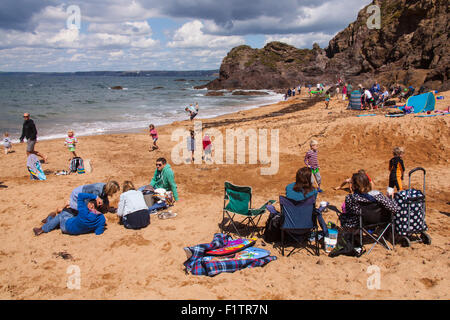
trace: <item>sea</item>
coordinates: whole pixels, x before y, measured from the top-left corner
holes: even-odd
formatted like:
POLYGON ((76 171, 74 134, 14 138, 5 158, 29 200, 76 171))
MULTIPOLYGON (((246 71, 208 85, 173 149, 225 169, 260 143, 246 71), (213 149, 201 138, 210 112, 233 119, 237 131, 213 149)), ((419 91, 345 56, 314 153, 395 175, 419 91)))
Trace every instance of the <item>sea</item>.
POLYGON ((190 118, 184 108, 190 104, 199 103, 199 113, 197 118, 210 118, 281 101, 284 95, 261 89, 269 95, 248 96, 244 95, 232 95, 232 92, 224 91, 224 96, 206 96, 207 89, 194 89, 216 78, 214 76, 192 75, 185 77, 178 75, 161 76, 129 77, 113 75, 35 74, 31 73, 23 74, 18 73, 8 74, 0 74, 0 134, 8 132, 13 143, 18 142, 21 134, 23 119, 23 113, 28 112, 35 123, 38 131, 38 140, 54 139, 65 137, 69 129, 75 130, 75 136, 80 136, 126 132, 140 132, 151 124, 158 126, 190 118), (115 86, 122 86, 122 90, 110 89, 115 86))

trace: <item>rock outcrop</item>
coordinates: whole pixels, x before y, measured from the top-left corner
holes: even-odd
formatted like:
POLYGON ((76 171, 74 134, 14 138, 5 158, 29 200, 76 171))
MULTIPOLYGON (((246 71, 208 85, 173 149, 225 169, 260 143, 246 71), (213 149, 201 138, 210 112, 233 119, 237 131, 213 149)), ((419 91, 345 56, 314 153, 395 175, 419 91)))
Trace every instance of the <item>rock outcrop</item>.
POLYGON ((371 3, 378 5, 381 11, 381 23, 379 29, 368 29, 367 22, 374 12, 367 12, 368 5, 360 11, 356 20, 332 39, 327 48, 322 49, 316 44, 310 49, 301 49, 279 42, 271 42, 261 49, 253 49, 246 45, 233 48, 223 60, 220 69, 219 77, 203 87, 213 90, 224 89, 269 89, 288 88, 300 84, 322 82, 333 84, 340 75, 347 81, 362 83, 375 79, 384 84, 400 83, 418 86, 425 84, 426 86, 441 89, 449 89, 450 65, 448 37, 449 39, 449 11, 448 0, 376 0, 371 3))

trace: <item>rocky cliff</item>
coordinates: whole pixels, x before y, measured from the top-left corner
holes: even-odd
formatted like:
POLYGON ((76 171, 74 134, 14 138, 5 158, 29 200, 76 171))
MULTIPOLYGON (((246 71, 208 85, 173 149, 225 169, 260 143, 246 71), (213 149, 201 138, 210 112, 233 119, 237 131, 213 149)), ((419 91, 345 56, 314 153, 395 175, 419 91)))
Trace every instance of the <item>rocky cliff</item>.
POLYGON ((328 47, 324 49, 315 44, 312 49, 301 49, 279 42, 271 42, 261 49, 253 49, 248 46, 240 46, 232 49, 222 61, 218 78, 206 85, 207 89, 272 89, 292 87, 300 83, 314 83, 318 81, 332 83, 341 75, 346 81, 359 82, 371 81, 375 78, 382 83, 389 84, 396 82, 418 86, 424 84, 431 88, 450 89, 449 52, 449 11, 448 0, 376 0, 371 3, 378 5, 381 11, 380 29, 368 29, 367 22, 374 12, 367 12, 367 7, 363 8, 359 13, 356 21, 340 32, 330 41, 328 47))

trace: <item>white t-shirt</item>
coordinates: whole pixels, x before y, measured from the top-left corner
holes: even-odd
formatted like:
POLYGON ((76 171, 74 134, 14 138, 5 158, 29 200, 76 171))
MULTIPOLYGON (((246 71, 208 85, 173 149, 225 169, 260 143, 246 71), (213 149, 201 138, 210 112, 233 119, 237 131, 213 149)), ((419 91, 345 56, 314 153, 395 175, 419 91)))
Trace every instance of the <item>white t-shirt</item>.
POLYGON ((6 148, 10 148, 11 146, 11 141, 9 137, 4 137, 3 142, 4 147, 6 148))
POLYGON ((144 197, 141 191, 134 190, 130 190, 120 195, 120 199, 117 211, 117 215, 123 217, 131 213, 141 210, 147 210, 148 206, 146 205, 144 197))
POLYGON ((372 95, 369 90, 366 89, 364 93, 365 97, 368 99, 372 98, 372 95))

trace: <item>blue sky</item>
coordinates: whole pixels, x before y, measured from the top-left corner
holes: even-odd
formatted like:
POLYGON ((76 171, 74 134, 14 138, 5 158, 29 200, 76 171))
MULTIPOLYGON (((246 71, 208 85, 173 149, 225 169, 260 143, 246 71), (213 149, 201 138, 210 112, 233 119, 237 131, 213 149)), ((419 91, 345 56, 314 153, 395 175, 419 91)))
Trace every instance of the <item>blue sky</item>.
POLYGON ((255 48, 261 48, 270 41, 282 41, 300 48, 310 48, 315 41, 322 47, 326 47, 333 36, 356 19, 358 11, 371 2, 370 0, 256 0, 249 1, 235 0, 220 1, 214 0, 115 0, 108 1, 90 0, 67 1, 52 0, 1 0, 0 5, 0 71, 23 71, 64 72, 102 70, 195 70, 218 69, 222 60, 233 47, 245 44, 255 48), (69 5, 77 10, 68 11, 69 5))

